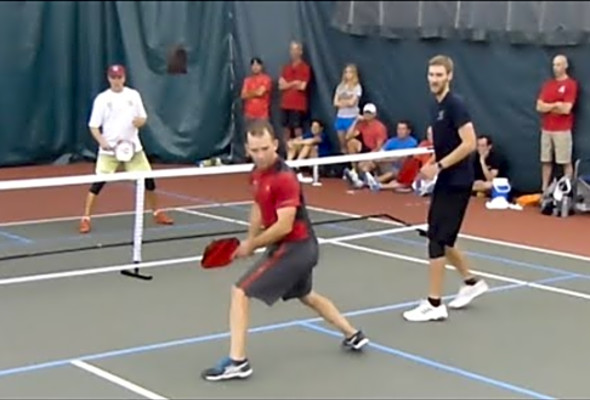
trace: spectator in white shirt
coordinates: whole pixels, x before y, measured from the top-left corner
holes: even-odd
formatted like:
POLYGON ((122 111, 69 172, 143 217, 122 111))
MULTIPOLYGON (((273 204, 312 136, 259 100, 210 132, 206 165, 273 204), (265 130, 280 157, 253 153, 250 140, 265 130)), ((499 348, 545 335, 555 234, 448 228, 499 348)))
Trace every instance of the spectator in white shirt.
MULTIPOLYGON (((107 72, 110 88, 99 94, 94 101, 89 123, 89 127, 92 135, 99 145, 98 155, 95 170, 96 174, 108 174, 116 172, 120 164, 124 164, 125 170, 129 172, 144 172, 152 169, 143 149, 138 130, 146 124, 147 116, 141 96, 137 90, 125 86, 126 71, 122 65, 112 65, 107 72), (119 155, 124 148, 128 153, 128 157, 122 159, 119 155)), ((80 233, 88 233, 91 229, 90 218, 96 197, 102 189, 105 182, 95 182, 91 186, 87 195, 84 213, 79 227, 80 233)), ((155 223, 169 225, 174 221, 158 208, 155 190, 155 183, 153 179, 146 179, 145 183, 147 204, 153 211, 155 223)))
POLYGON ((359 81, 358 71, 356 65, 352 64, 347 64, 343 71, 341 81, 336 88, 334 95, 333 103, 337 110, 337 116, 334 125, 336 131, 339 139, 341 153, 346 155, 347 151, 346 135, 350 128, 356 120, 360 113, 359 106, 360 99, 362 95, 362 87, 359 81))

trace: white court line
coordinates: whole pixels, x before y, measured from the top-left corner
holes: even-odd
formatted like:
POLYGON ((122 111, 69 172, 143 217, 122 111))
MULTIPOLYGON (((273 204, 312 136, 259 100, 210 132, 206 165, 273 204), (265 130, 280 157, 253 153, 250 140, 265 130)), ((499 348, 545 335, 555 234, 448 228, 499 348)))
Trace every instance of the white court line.
MULTIPOLYGON (((321 244, 355 240, 385 235, 410 231, 414 231, 418 229, 424 229, 426 225, 422 224, 423 225, 416 225, 393 228, 377 231, 359 233, 327 239, 319 239, 319 243, 321 244)), ((248 226, 249 222, 238 220, 231 218, 216 215, 197 211, 179 208, 175 210, 181 212, 212 219, 241 225, 248 226)))
MULTIPOLYGON (((562 294, 569 296, 590 300, 590 294, 556 287, 518 279, 502 275, 494 274, 475 270, 471 270, 472 273, 476 275, 500 281, 518 284, 545 291, 562 294)), ((333 242, 332 245, 348 248, 359 251, 410 262, 427 265, 430 263, 426 260, 417 258, 397 253, 375 249, 373 248, 341 242, 333 242)), ((446 265, 446 269, 455 270, 456 268, 451 265, 446 265)))
POLYGON ((0 286, 15 284, 30 283, 40 281, 69 278, 102 274, 137 268, 142 269, 148 269, 182 264, 193 263, 200 261, 202 257, 200 256, 194 256, 192 257, 180 258, 157 261, 145 262, 129 264, 77 270, 32 275, 0 279, 0 286))
MULTIPOLYGON (((6 227, 26 225, 40 224, 58 222, 79 220, 82 216, 71 216, 67 217, 60 217, 40 219, 9 222, 0 223, 0 227, 6 227)), ((201 203, 187 206, 184 208, 191 209, 218 208, 226 206, 228 207, 233 206, 249 204, 252 202, 250 201, 238 201, 234 202, 219 203, 203 204, 201 203)), ((131 215, 135 214, 135 211, 122 211, 124 212, 102 213, 96 214, 91 218, 98 218, 122 216, 131 215)), ((178 207, 168 207, 161 210, 168 211, 174 210, 178 207)), ((150 211, 146 209, 145 213, 150 213, 150 211)))
MULTIPOLYGON (((0 279, 0 285, 5 285, 74 277, 101 274, 135 268, 143 269, 197 262, 201 260, 201 256, 190 257, 132 264, 52 273, 0 279)), ((346 243, 344 241, 354 240, 414 230, 420 226, 400 227, 397 223, 398 228, 343 236, 327 239, 319 238, 320 244, 332 244, 382 256, 428 265, 428 261, 421 259, 404 255, 346 243)), ((479 271, 472 271, 476 274, 495 280, 521 284, 541 290, 568 295, 574 297, 590 300, 590 294, 534 283, 505 276, 479 271)), ((245 226, 250 224, 245 221, 187 209, 177 208, 177 211, 245 226)), ((265 250, 258 249, 257 253, 265 250)), ((446 267, 453 269, 452 265, 446 267)))
MULTIPOLYGON (((50 280, 87 276, 116 272, 137 268, 141 270, 169 266, 199 262, 203 256, 194 256, 189 257, 146 262, 84 269, 41 274, 35 274, 31 275, 0 279, 0 286, 6 285, 28 283, 50 280)), ((359 239, 402 232, 417 228, 413 227, 399 227, 380 231, 363 233, 343 236, 327 239, 319 239, 320 244, 333 243, 341 241, 359 239)), ((241 221, 228 219, 224 217, 215 216, 211 214, 212 219, 217 219, 231 221, 245 225, 249 223, 241 221)), ((258 253, 263 252, 266 248, 262 248, 255 251, 258 253)))
MULTIPOLYGON (((345 240, 356 240, 361 238, 365 238, 406 231, 415 230, 419 225, 411 227, 400 227, 398 231, 387 230, 383 231, 369 232, 330 239, 320 239, 320 243, 327 243, 364 252, 421 264, 430 264, 427 260, 412 257, 396 253, 379 250, 367 247, 344 243, 345 240)), ((541 290, 550 292, 563 294, 583 299, 590 300, 590 294, 560 288, 526 281, 506 276, 479 271, 471 270, 474 274, 496 280, 501 281, 520 284, 541 290)), ((248 225, 248 222, 197 211, 177 209, 178 211, 187 212, 192 214, 242 225, 248 225)), ((447 269, 455 269, 453 266, 447 265, 447 269)))
POLYGON ((129 381, 100 368, 80 360, 74 360, 69 363, 94 375, 117 385, 148 399, 155 400, 168 400, 167 398, 129 381))
POLYGON ((465 234, 460 234, 460 236, 466 239, 492 244, 515 248, 518 249, 531 251, 538 252, 550 255, 558 256, 583 261, 590 262, 590 257, 573 253, 562 252, 560 251, 535 247, 533 246, 499 240, 476 236, 465 234))
MULTIPOLYGON (((564 252, 527 245, 511 242, 470 235, 461 233, 459 236, 466 239, 476 241, 508 247, 535 252, 563 257, 583 261, 590 261, 590 257, 574 253, 564 252)), ((307 206, 307 209, 330 214, 351 217, 362 217, 361 215, 334 210, 311 206, 307 206)), ((400 226, 401 224, 386 219, 374 218, 369 218, 370 221, 391 225, 400 226)))

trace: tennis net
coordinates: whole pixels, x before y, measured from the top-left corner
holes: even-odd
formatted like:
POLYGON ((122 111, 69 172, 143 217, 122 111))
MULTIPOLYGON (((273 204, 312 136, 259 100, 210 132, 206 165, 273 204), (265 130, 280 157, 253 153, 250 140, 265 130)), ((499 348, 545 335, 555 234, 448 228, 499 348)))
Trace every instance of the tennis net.
MULTIPOLYGON (((52 277, 68 277, 119 271, 133 276, 150 278, 139 270, 166 265, 177 265, 198 262, 203 247, 213 238, 223 236, 239 236, 246 232, 251 193, 244 175, 253 169, 251 164, 224 166, 155 169, 146 173, 120 172, 108 175, 83 174, 22 179, 11 179, 0 181, 0 200, 3 204, 0 223, 0 259, 5 267, 0 270, 0 284, 39 280, 39 273, 52 277), (88 188, 95 182, 106 182, 106 186, 96 200, 96 212, 93 216, 93 230, 87 234, 80 234, 77 230, 88 188), (147 178, 155 178, 160 206, 174 219, 174 225, 157 225, 150 217, 145 198, 146 188, 145 183, 147 178)), ((382 162, 388 160, 430 154, 432 150, 425 148, 410 149, 300 160, 287 163, 294 168, 311 168, 315 190, 330 192, 343 183, 338 179, 332 179, 330 184, 320 187, 325 180, 319 173, 322 166, 342 165, 364 161, 382 162)), ((347 224, 351 226, 361 220, 380 218, 395 220, 392 216, 377 213, 363 216, 342 216, 312 213, 312 223, 316 225, 347 224)))

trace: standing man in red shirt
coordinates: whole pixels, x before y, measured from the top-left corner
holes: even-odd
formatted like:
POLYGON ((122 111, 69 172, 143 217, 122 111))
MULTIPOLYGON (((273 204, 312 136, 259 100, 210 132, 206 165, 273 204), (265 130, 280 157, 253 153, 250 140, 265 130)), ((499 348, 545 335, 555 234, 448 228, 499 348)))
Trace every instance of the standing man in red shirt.
POLYGON ((572 156, 572 149, 573 145, 572 132, 574 117, 572 110, 577 98, 578 86, 576 81, 567 75, 568 61, 564 55, 557 55, 553 60, 554 79, 548 80, 543 86, 537 102, 536 110, 542 114, 541 150, 542 174, 542 192, 546 190, 549 185, 553 169, 552 170, 553 155, 555 155, 555 162, 564 168, 564 176, 573 177, 572 156))
POLYGON ((270 108, 272 84, 272 80, 269 75, 263 72, 263 62, 259 57, 253 57, 250 63, 252 74, 244 79, 241 95, 244 107, 244 114, 246 125, 250 124, 256 120, 268 120, 270 115, 270 108))
POLYGON ((290 139, 301 137, 303 132, 303 125, 308 109, 308 95, 307 90, 311 77, 311 70, 308 64, 302 59, 303 51, 302 44, 298 42, 291 42, 290 47, 290 54, 291 62, 283 67, 279 81, 279 89, 281 92, 281 101, 282 125, 284 129, 284 144, 290 139))
POLYGON ((257 298, 270 306, 280 299, 284 301, 296 299, 319 314, 326 321, 336 326, 344 335, 343 347, 353 350, 359 350, 369 342, 362 332, 353 327, 329 299, 312 290, 312 275, 319 258, 319 244, 310 221, 299 182, 295 174, 277 154, 278 141, 269 122, 258 122, 250 127, 247 134, 247 147, 255 165, 250 177, 254 198, 247 237, 241 244, 235 255, 239 258, 251 256, 257 248, 266 248, 264 255, 239 279, 232 289, 230 312, 230 324, 231 338, 229 356, 213 367, 202 372, 202 377, 209 381, 248 378, 253 372, 246 355, 246 340, 249 318, 249 298, 257 298))

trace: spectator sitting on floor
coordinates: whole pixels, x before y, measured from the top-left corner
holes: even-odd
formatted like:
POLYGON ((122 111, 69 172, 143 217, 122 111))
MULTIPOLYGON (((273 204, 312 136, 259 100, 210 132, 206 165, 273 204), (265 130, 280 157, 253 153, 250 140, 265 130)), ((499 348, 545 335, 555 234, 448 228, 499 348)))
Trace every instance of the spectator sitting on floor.
MULTIPOLYGON (((396 157, 392 158, 382 159, 378 161, 363 161, 358 163, 359 174, 364 182, 370 187, 374 187, 380 184, 386 184, 396 179, 401 169, 403 164, 408 157, 396 157), (375 178, 372 173, 375 173, 375 178)), ((418 144, 417 140, 412 136, 412 129, 411 125, 408 121, 402 120, 397 123, 396 132, 396 136, 388 140, 382 147, 382 151, 393 151, 414 148, 416 148, 418 144)))
MULTIPOLYGON (((304 133, 301 138, 296 137, 291 139, 287 142, 288 150, 288 160, 313 158, 326 156, 331 154, 331 145, 326 133, 322 122, 318 119, 314 119, 309 130, 304 133)), ((305 176, 298 170, 298 178, 301 183, 309 183, 313 181, 313 179, 305 176)))
POLYGON ((500 176, 502 168, 502 161, 498 154, 494 151, 492 139, 488 136, 482 135, 477 139, 477 153, 473 160, 474 164, 474 174, 475 180, 473 186, 473 191, 479 196, 488 196, 492 188, 492 182, 494 178, 500 176))
MULTIPOLYGON (((422 166, 430 162, 434 155, 429 153, 427 154, 420 154, 405 158, 395 179, 385 183, 377 181, 370 173, 365 175, 365 179, 370 189, 374 191, 384 190, 411 191, 412 185, 417 178, 420 170, 422 166)), ((428 126, 426 133, 426 138, 421 141, 417 147, 424 147, 429 148, 433 146, 432 128, 428 126)))
MULTIPOLYGON (((372 103, 368 103, 363 108, 363 114, 359 115, 346 134, 346 146, 349 154, 353 154, 373 152, 381 150, 388 137, 387 130, 384 124, 377 119, 377 107, 372 103)), ((344 171, 344 176, 354 187, 362 187, 363 183, 358 176, 356 163, 352 163, 352 169, 346 168, 344 171)))

